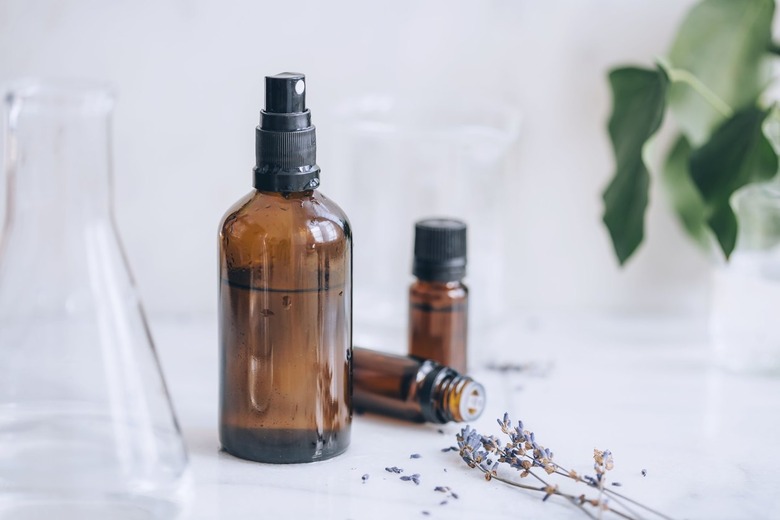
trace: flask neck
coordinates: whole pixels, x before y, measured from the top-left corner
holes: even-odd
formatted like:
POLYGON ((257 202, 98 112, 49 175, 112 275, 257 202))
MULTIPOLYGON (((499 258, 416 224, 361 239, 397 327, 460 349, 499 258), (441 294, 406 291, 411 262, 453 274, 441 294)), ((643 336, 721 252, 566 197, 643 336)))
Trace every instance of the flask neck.
POLYGON ((109 125, 113 99, 108 90, 101 88, 86 88, 79 86, 30 84, 13 89, 6 98, 7 130, 5 169, 7 177, 7 201, 6 230, 13 231, 49 229, 48 233, 63 232, 82 226, 85 222, 110 219, 110 174, 109 125))

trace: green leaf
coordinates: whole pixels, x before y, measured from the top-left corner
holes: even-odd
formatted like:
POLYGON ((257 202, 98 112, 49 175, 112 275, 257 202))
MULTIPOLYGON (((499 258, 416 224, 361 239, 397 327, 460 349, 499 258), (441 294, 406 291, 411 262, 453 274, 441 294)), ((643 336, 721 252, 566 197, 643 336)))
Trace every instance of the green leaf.
POLYGON ((609 75, 613 98, 613 108, 608 127, 616 162, 616 171, 603 196, 605 207, 603 220, 609 231, 619 262, 623 265, 640 244, 644 234, 644 216, 648 199, 649 174, 641 154, 646 142, 658 130, 663 118, 668 80, 663 71, 629 67, 612 69, 609 75))
POLYGON ((764 135, 766 136, 775 151, 776 154, 780 154, 780 107, 774 105, 771 110, 764 123, 763 128, 764 135))
POLYGON ((669 94, 669 106, 678 124, 691 143, 698 145, 704 142, 716 126, 731 115, 713 105, 711 94, 733 110, 752 105, 769 82, 770 74, 767 51, 772 47, 771 28, 774 7, 774 0, 706 0, 693 7, 682 24, 669 54, 671 68, 684 71, 690 80, 674 74, 669 94))
POLYGON ((718 127, 710 139, 701 147, 691 153, 689 165, 691 176, 704 201, 707 223, 714 233, 726 257, 729 257, 735 246, 737 234, 737 221, 730 204, 730 198, 734 192, 748 183, 769 180, 778 172, 778 156, 761 128, 770 111, 751 106, 738 112, 718 127))
POLYGON ((705 205, 701 195, 691 177, 689 171, 689 159, 691 152, 690 144, 685 136, 680 135, 671 149, 665 162, 661 178, 668 197, 677 215, 688 234, 703 248, 707 248, 710 244, 707 223, 705 205))

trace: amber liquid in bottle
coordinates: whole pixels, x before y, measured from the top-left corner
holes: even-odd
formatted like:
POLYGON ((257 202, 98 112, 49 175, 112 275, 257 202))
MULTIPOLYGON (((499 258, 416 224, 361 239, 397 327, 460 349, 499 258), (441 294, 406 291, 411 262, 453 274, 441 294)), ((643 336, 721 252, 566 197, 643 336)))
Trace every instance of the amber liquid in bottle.
MULTIPOLYGON (((329 458, 343 452, 349 444, 351 420, 351 230, 346 216, 336 204, 317 191, 299 188, 318 183, 310 181, 319 169, 300 180, 293 168, 292 185, 282 184, 288 191, 277 189, 275 173, 261 173, 257 166, 255 180, 257 189, 235 204, 224 217, 219 231, 219 318, 221 366, 220 405, 220 439, 223 448, 233 455, 255 461, 281 463, 307 462, 329 458)), ((258 164, 272 152, 285 159, 285 148, 266 145, 271 151, 258 151, 258 164)), ((279 75, 270 80, 291 84, 294 90, 297 76, 279 75)), ((267 77, 265 102, 269 106, 269 82, 267 77)), ((302 118, 300 110, 292 115, 302 118)))
POLYGON ((468 289, 462 281, 466 271, 466 225, 458 220, 437 218, 418 221, 415 227, 415 252, 413 274, 418 278, 409 289, 409 355, 432 360, 450 367, 461 373, 467 372, 468 289))
POLYGON ((409 421, 438 423, 471 421, 479 417, 484 409, 485 393, 482 385, 450 368, 432 361, 408 356, 401 356, 355 347, 353 351, 354 389, 353 402, 356 411, 381 414, 409 421))
POLYGON ((467 368, 467 323, 468 289, 461 281, 443 282, 433 282, 418 280, 409 289, 409 335, 410 355, 433 360, 451 367, 461 373, 465 373, 467 368))

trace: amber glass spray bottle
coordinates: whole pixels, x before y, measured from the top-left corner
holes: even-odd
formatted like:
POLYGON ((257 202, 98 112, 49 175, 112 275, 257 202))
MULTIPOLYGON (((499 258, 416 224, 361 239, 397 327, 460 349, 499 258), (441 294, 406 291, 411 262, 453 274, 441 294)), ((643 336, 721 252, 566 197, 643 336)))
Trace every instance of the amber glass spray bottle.
POLYGON ((220 410, 220 440, 225 451, 249 460, 279 463, 306 462, 330 458, 344 451, 350 442, 351 408, 351 230, 346 216, 336 204, 317 191, 320 170, 316 163, 315 128, 305 104, 306 79, 302 74, 284 73, 266 78, 265 105, 256 134, 257 165, 254 170, 254 190, 229 209, 219 228, 219 317, 221 357, 220 410))
POLYGON ((461 373, 467 373, 467 317, 468 289, 462 281, 466 273, 466 225, 459 220, 438 218, 422 220, 416 223, 415 233, 413 273, 417 280, 410 286, 409 299, 409 354, 420 358, 429 359, 450 367, 461 373))

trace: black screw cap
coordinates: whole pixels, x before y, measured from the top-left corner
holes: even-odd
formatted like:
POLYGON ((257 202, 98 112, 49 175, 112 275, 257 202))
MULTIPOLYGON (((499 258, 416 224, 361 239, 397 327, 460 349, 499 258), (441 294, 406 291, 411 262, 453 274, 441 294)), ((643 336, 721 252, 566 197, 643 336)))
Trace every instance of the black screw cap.
POLYGON ((413 273, 419 279, 429 281, 454 281, 462 279, 466 275, 467 255, 466 224, 460 220, 445 218, 431 218, 418 221, 415 225, 415 235, 413 273))

